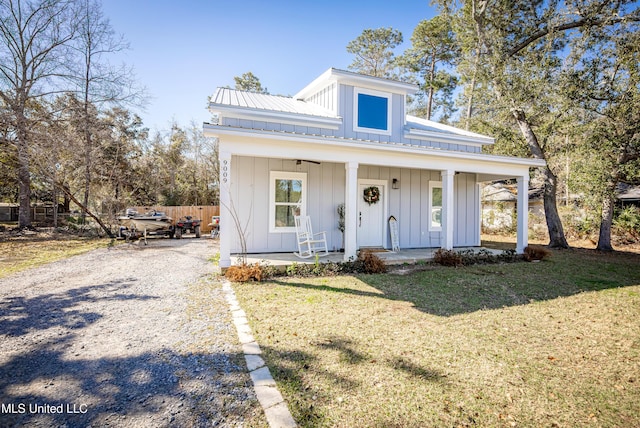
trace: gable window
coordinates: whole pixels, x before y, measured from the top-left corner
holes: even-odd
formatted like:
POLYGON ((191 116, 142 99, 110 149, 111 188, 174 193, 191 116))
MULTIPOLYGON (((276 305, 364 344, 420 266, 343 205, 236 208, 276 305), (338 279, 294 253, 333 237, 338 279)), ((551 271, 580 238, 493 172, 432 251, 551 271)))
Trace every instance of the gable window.
POLYGON ((389 135, 391 134, 391 94, 377 91, 354 88, 354 130, 362 132, 379 133, 389 135))
POLYGON ((434 231, 442 231, 442 204, 443 200, 442 187, 442 182, 429 182, 429 226, 429 230, 434 231))
POLYGON ((269 216, 269 226, 271 232, 295 232, 294 216, 301 215, 305 215, 306 209, 306 173, 300 173, 276 171, 270 172, 270 193, 269 216))

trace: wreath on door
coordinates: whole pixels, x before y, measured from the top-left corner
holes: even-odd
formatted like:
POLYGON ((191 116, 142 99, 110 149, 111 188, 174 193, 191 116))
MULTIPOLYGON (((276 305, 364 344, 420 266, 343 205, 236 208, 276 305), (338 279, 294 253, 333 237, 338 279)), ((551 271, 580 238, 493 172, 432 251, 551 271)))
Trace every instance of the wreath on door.
POLYGON ((364 199, 369 205, 377 203, 380 199, 380 192, 379 188, 375 186, 370 186, 372 187, 365 188, 363 194, 364 199))

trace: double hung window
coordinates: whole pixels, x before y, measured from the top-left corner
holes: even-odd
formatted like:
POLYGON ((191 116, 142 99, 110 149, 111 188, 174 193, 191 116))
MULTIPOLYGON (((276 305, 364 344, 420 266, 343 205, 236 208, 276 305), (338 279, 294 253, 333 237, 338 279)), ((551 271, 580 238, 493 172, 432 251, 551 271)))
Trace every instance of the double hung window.
POLYGON ((294 216, 299 215, 305 215, 306 209, 306 173, 283 172, 279 171, 272 171, 270 175, 270 197, 269 216, 270 232, 295 232, 294 216))

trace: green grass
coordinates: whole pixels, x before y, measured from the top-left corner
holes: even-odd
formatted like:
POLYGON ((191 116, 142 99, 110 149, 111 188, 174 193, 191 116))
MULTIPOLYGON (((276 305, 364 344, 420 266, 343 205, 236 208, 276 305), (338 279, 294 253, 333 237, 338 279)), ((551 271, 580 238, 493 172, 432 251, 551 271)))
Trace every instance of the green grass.
POLYGON ((640 426, 640 254, 601 254, 585 250, 555 251, 550 261, 456 268, 430 267, 405 275, 392 274, 293 279, 263 283, 234 284, 235 291, 248 317, 265 358, 297 422, 302 426, 389 427, 455 426, 605 426, 640 426))

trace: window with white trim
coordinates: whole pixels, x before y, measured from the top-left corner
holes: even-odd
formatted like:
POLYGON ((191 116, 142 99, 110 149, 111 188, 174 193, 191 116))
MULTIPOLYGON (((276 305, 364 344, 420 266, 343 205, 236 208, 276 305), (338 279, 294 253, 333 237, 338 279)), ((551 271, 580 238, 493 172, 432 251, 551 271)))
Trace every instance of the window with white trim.
POLYGON ((429 184, 429 207, 428 211, 429 215, 429 230, 434 231, 442 231, 442 207, 443 201, 442 182, 435 182, 431 181, 429 184))
POLYGON ((271 171, 270 177, 269 227, 271 232, 295 232, 294 216, 299 215, 305 215, 306 211, 306 186, 307 174, 303 173, 276 171, 271 171))
POLYGON ((392 94, 373 90, 358 88, 354 88, 354 121, 353 125, 355 131, 391 135, 391 114, 392 94))

